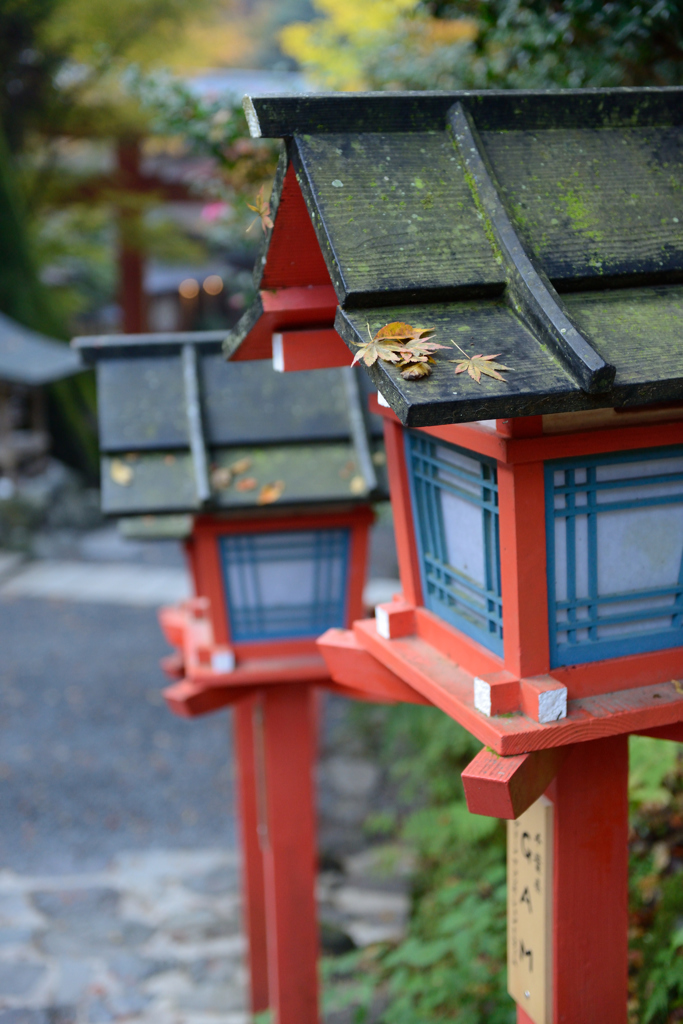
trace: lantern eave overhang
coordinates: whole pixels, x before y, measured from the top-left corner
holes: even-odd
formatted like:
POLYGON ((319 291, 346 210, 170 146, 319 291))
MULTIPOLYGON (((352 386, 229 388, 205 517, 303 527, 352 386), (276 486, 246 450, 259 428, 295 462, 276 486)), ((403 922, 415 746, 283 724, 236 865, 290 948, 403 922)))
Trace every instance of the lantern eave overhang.
POLYGON ((311 373, 281 374, 263 363, 225 360, 220 351, 225 332, 178 333, 80 338, 75 343, 84 360, 96 366, 98 382, 103 509, 107 514, 121 516, 197 514, 204 512, 227 516, 280 514, 355 506, 386 497, 379 417, 366 414, 368 384, 359 371, 337 367, 311 373))
MULTIPOLYGON (((683 165, 681 88, 654 89, 362 94, 246 98, 245 103, 252 134, 286 139, 271 203, 275 227, 267 233, 255 278, 263 296, 307 286, 312 294, 333 287, 338 307, 333 326, 352 352, 381 326, 396 320, 435 328, 434 338, 449 348, 435 353, 430 377, 406 382, 393 364, 378 362, 368 369, 371 379, 404 425, 413 427, 678 402, 683 399, 683 353, 678 328, 683 310, 683 210, 678 207, 677 181, 683 165), (503 381, 486 378, 482 384, 454 369, 461 348, 468 354, 496 354, 510 368, 503 381), (298 246, 288 245, 296 222, 298 246)), ((238 326, 225 350, 237 359, 248 332, 238 326)))

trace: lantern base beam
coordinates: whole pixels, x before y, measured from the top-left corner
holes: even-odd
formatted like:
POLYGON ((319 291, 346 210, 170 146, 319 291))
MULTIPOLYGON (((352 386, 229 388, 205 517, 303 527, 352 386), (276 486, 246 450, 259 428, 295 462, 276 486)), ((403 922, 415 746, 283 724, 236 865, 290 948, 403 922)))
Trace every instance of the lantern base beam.
POLYGON ((208 686, 194 683, 189 680, 182 680, 162 690, 163 695, 170 710, 179 717, 192 718, 217 711, 225 707, 239 702, 253 693, 253 689, 248 687, 226 687, 208 686))
POLYGON ((474 676, 418 636, 386 640, 379 636, 374 619, 355 622, 353 629, 359 645, 409 686, 462 725, 478 739, 499 754, 505 756, 584 742, 600 738, 672 725, 683 720, 683 695, 680 683, 669 676, 666 680, 645 686, 567 701, 567 717, 547 724, 540 724, 521 712, 495 718, 485 716, 474 706, 474 676))
POLYGON ((502 757, 485 748, 480 751, 461 774, 468 808, 471 813, 511 820, 516 819, 541 796, 556 774, 569 748, 561 747, 524 754, 502 757))
POLYGON ((683 743, 683 722, 678 722, 670 725, 648 729, 640 729, 634 734, 660 739, 683 743))
POLYGON ((341 689, 362 692, 367 700, 429 704, 432 703, 406 683, 363 648, 352 631, 339 629, 330 629, 318 639, 318 647, 325 660, 331 678, 341 689))

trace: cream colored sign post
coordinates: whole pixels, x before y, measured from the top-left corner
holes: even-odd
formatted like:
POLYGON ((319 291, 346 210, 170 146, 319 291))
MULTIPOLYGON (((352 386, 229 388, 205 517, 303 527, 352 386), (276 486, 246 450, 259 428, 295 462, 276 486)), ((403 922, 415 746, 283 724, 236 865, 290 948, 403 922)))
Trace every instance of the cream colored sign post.
POLYGON ((508 895, 508 992, 535 1024, 552 1024, 552 906, 553 804, 543 796, 515 821, 508 821, 507 847, 508 895))

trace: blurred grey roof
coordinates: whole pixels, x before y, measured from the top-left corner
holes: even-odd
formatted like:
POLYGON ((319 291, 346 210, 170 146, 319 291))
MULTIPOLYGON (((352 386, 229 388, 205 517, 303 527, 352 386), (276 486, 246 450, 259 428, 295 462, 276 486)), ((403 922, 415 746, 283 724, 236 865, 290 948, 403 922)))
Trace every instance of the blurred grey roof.
POLYGON ((0 312, 0 381, 36 386, 50 383, 81 372, 84 368, 78 355, 65 344, 27 328, 0 312))
POLYGON ((364 374, 351 367, 289 373, 275 372, 269 360, 227 362, 220 351, 225 332, 187 332, 81 338, 74 340, 85 361, 97 366, 103 509, 109 514, 128 515, 256 508, 263 503, 263 489, 280 481, 278 505, 318 506, 340 503, 363 503, 386 496, 380 420, 366 411, 370 386, 364 374))

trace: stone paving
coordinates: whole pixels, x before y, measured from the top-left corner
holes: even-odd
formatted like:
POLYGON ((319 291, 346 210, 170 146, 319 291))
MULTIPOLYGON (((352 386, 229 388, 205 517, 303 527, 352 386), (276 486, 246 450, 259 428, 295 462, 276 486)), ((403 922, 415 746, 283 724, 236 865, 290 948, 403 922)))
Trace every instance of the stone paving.
MULTIPOLYGON (((28 876, 7 870, 0 872, 0 1024, 103 1024, 110 1021, 126 1021, 132 1024, 248 1024, 245 940, 241 929, 238 858, 234 852, 219 850, 137 852, 117 855, 105 871, 87 874, 28 876)), ((318 885, 321 925, 348 939, 347 949, 402 937, 408 913, 407 881, 412 864, 404 851, 385 848, 363 852, 345 859, 344 872, 322 872, 318 885)))
POLYGON ((0 586, 0 594, 5 596, 123 604, 129 606, 143 606, 156 607, 185 600, 190 596, 190 581, 185 569, 171 566, 151 566, 131 564, 84 562, 60 560, 44 560, 17 566, 12 574, 0 586))
POLYGON ((0 1023, 5 1024, 93 1024, 117 1020, 150 1024, 245 1024, 250 1019, 245 1010, 244 941, 240 926, 237 855, 219 850, 194 851, 161 851, 118 855, 104 872, 74 875, 25 876, 9 871, 0 872, 0 1023))
MULTIPOLYGON (((108 527, 64 548, 65 557, 26 562, 0 552, 0 644, 4 653, 0 678, 0 808, 0 1024, 99 1024, 113 1020, 141 1024, 247 1024, 245 942, 241 927, 240 875, 230 808, 230 756, 225 713, 187 724, 169 716, 157 690, 164 682, 155 665, 164 648, 152 608, 185 595, 188 585, 181 554, 122 546, 108 527)), ((343 726, 347 703, 330 697, 318 779, 322 871, 318 883, 322 942, 332 953, 400 937, 407 923, 410 856, 394 848, 367 848, 361 825, 369 810, 384 806, 387 779, 343 726)), ((391 578, 372 581, 380 599, 386 599, 397 585, 391 578)))

